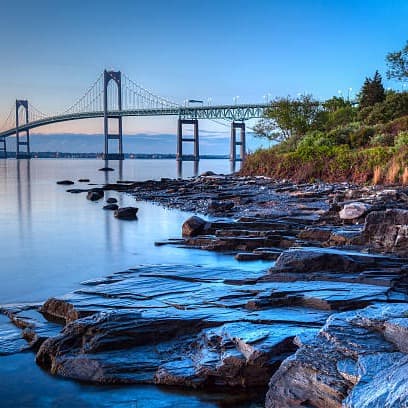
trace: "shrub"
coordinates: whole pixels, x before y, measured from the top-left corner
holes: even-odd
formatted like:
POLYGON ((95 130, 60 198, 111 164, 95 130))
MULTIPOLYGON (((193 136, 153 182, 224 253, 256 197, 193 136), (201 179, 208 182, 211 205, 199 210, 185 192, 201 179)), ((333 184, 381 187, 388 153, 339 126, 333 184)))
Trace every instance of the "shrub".
POLYGON ((408 115, 401 117, 394 120, 390 122, 385 124, 380 125, 376 126, 377 132, 389 134, 396 136, 397 135, 401 132, 404 131, 408 131, 408 115))
POLYGON ((380 133, 378 133, 371 137, 369 144, 373 147, 387 146, 389 147, 394 145, 394 136, 390 134, 380 133))
POLYGON ((408 147, 408 131, 403 131, 405 132, 400 132, 395 138, 394 145, 397 150, 399 150, 408 147))
POLYGON ((375 129, 371 127, 361 127, 361 128, 354 132, 350 134, 350 145, 353 147, 359 147, 366 146, 369 144, 370 140, 375 134, 375 129))
POLYGON ((374 106, 366 108, 361 110, 359 114, 359 118, 365 123, 371 125, 379 123, 386 123, 395 119, 403 116, 408 115, 408 92, 391 92, 387 94, 386 98, 383 102, 375 104, 374 106))
POLYGON ((333 142, 336 145, 350 144, 350 138, 353 133, 359 129, 359 124, 355 122, 353 122, 344 127, 338 127, 328 132, 328 136, 333 142))

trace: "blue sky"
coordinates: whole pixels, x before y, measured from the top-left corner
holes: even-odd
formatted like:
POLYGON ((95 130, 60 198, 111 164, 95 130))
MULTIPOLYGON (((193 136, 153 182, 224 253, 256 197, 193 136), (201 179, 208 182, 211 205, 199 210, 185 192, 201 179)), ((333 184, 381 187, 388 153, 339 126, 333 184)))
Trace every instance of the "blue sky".
MULTIPOLYGON (((162 96, 181 102, 186 98, 212 98, 213 103, 231 103, 234 96, 239 95, 241 103, 263 101, 263 95, 270 93, 272 97, 310 93, 321 99, 337 94, 340 89, 345 95, 349 87, 358 92, 365 77, 371 76, 377 68, 385 77, 385 56, 387 52, 400 49, 408 38, 408 0, 336 0, 234 1, 223 0, 192 1, 131 0, 119 1, 76 1, 22 0, 18 2, 3 2, 0 17, 0 123, 16 98, 28 98, 36 107, 46 112, 60 112, 81 95, 105 67, 119 69, 133 79, 162 96)), ((172 133, 175 128, 174 119, 149 118, 128 121, 126 132, 172 133)), ((42 129, 42 133, 65 132, 82 133, 96 133, 103 129, 100 121, 79 121, 42 129)), ((224 128, 210 122, 201 124, 206 129, 224 131, 224 128)), ((401 85, 384 80, 386 86, 397 87, 401 85)))

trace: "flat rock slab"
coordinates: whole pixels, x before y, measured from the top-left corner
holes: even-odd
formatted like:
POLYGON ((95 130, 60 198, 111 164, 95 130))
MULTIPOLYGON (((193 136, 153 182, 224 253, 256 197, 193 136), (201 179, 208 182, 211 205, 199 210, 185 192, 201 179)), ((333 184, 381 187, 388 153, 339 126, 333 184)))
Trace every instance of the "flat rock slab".
POLYGON ((299 349, 293 356, 285 360, 271 379, 265 405, 268 408, 304 406, 328 407, 402 407, 408 405, 408 384, 406 380, 408 369, 408 355, 402 350, 405 346, 401 347, 398 336, 385 336, 385 328, 389 320, 399 321, 402 332, 406 330, 408 304, 376 304, 360 311, 353 311, 332 315, 318 334, 298 339, 299 349))
POLYGON ((82 288, 60 299, 50 299, 41 308, 42 314, 51 321, 61 321, 62 333, 55 333, 55 322, 47 331, 36 310, 23 311, 18 308, 10 308, 7 313, 14 319, 27 320, 31 331, 36 334, 36 344, 41 345, 37 354, 37 362, 55 374, 75 379, 103 383, 151 383, 197 387, 248 387, 265 385, 280 361, 295 350, 292 338, 303 333, 316 333, 327 318, 329 312, 303 307, 272 307, 259 310, 246 309, 247 302, 262 292, 267 293, 275 283, 256 282, 261 273, 242 270, 191 267, 155 266, 136 268, 101 279, 84 282, 82 288))

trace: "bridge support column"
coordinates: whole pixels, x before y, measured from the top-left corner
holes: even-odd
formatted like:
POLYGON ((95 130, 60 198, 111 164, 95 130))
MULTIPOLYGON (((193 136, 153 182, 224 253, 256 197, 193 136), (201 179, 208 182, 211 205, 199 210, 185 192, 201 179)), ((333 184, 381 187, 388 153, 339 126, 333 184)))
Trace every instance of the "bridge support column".
POLYGON ((177 150, 176 161, 183 161, 190 159, 183 155, 183 142, 194 142, 194 147, 193 160, 197 162, 200 158, 199 149, 199 142, 198 119, 184 119, 178 118, 177 145, 177 150), (194 128, 193 134, 193 138, 183 138, 183 124, 192 124, 194 128))
POLYGON ((122 133, 122 117, 119 113, 122 109, 122 100, 121 77, 121 71, 108 71, 104 70, 104 125, 105 147, 103 158, 105 160, 124 160, 122 133), (109 109, 108 100, 108 84, 113 80, 117 87, 117 113, 109 109), (109 140, 118 140, 118 153, 109 153, 109 140), (117 119, 117 133, 111 133, 109 130, 109 125, 110 119, 117 119))
POLYGON ((19 118, 19 114, 20 108, 23 108, 25 115, 25 124, 29 123, 28 100, 16 100, 16 159, 27 158, 31 158, 30 150, 30 146, 29 129, 23 130, 19 130, 20 123, 19 118), (20 148, 25 146, 25 151, 20 148), (23 136, 19 135, 23 132, 23 136))
POLYGON ((246 145, 245 122, 237 122, 233 121, 231 124, 231 130, 230 153, 230 158, 231 162, 241 161, 245 161, 246 149, 246 145), (236 149, 237 146, 240 146, 240 153, 239 158, 237 158, 236 149), (237 138, 237 129, 240 129, 240 136, 239 141, 237 138))
POLYGON ((7 152, 6 137, 1 137, 0 140, 0 158, 7 158, 7 152))

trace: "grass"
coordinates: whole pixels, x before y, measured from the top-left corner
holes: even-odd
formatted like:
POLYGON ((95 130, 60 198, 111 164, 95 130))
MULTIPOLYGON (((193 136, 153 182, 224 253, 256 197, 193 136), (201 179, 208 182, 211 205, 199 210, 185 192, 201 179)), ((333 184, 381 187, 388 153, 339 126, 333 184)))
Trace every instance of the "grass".
POLYGON ((391 184, 400 183, 408 186, 408 146, 398 149, 391 147, 376 147, 352 149, 346 145, 329 147, 324 146, 303 150, 298 150, 287 153, 281 153, 277 148, 263 149, 259 150, 248 156, 241 171, 241 175, 264 175, 276 179, 287 179, 297 182, 313 182, 319 180, 329 182, 340 182, 347 181, 360 184, 391 184))

